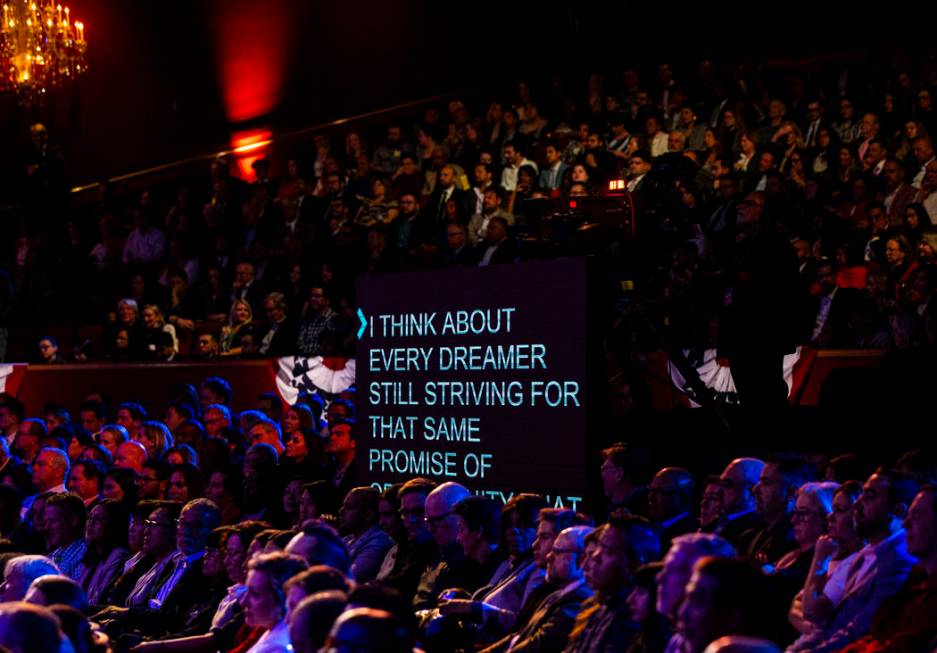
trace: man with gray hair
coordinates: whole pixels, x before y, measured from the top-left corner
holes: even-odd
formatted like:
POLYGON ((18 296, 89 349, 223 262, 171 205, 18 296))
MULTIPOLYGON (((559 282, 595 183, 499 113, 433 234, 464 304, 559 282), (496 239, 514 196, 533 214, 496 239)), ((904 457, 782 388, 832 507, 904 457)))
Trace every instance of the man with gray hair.
POLYGON ((45 575, 60 575, 60 570, 49 558, 39 555, 22 555, 9 560, 5 568, 3 584, 0 588, 0 601, 5 602, 22 600, 31 584, 35 579, 45 575))
POLYGON ((61 449, 50 447, 41 448, 33 464, 32 477, 33 484, 38 490, 37 494, 25 498, 22 505, 21 514, 21 519, 25 519, 37 496, 47 492, 55 494, 67 493, 67 489, 65 484, 70 468, 69 459, 67 453, 61 449))
POLYGON ((248 431, 248 441, 249 445, 260 444, 266 444, 271 446, 276 450, 278 457, 282 456, 285 448, 283 444, 280 428, 276 423, 269 419, 264 418, 255 422, 248 431))
MULTIPOLYGON (((669 619, 672 625, 676 623, 677 613, 685 597, 685 589, 693 571, 696 562, 705 557, 737 558, 737 552, 728 541, 717 535, 701 533, 694 533, 680 536, 674 539, 670 548, 663 561, 663 567, 657 576, 657 589, 656 608, 659 613, 669 619)), ((676 653, 685 651, 685 643, 679 633, 674 633, 666 649, 667 653, 676 653)))

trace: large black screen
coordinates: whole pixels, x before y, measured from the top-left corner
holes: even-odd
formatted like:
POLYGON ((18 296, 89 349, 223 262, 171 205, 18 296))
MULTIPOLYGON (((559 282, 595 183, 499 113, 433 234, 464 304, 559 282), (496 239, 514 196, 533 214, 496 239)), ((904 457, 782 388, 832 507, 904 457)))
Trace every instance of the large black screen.
POLYGON ((585 490, 586 444, 586 263, 582 258, 525 264, 364 277, 358 280, 357 295, 362 323, 357 355, 357 373, 359 429, 356 458, 358 476, 380 487, 422 475, 439 482, 454 481, 504 502, 518 491, 546 494, 551 505, 578 506, 585 490))

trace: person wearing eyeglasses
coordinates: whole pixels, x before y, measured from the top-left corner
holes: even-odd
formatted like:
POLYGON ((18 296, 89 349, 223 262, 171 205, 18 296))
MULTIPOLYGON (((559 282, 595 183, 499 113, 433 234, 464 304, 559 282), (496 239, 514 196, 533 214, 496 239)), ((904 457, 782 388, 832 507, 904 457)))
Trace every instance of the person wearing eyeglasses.
POLYGON ((667 467, 657 472, 648 488, 649 517, 661 533, 661 552, 667 552, 674 537, 696 531, 698 524, 692 513, 694 489, 695 482, 691 473, 684 469, 676 467, 667 467))
POLYGON ((151 513, 143 543, 157 556, 157 561, 149 571, 143 575, 128 600, 130 610, 109 607, 98 617, 113 620, 110 632, 126 632, 132 629, 143 635, 150 636, 175 632, 181 628, 189 611, 194 605, 202 603, 215 588, 206 582, 203 567, 207 539, 212 530, 220 526, 220 510, 209 500, 203 498, 188 502, 178 513, 178 517, 173 520, 172 515, 181 504, 170 502, 151 513))
POLYGON ((778 560, 796 548, 791 518, 798 489, 806 483, 816 479, 816 467, 803 456, 795 454, 776 454, 767 459, 758 481, 752 490, 756 503, 756 509, 764 522, 764 526, 755 533, 747 551, 743 553, 751 560, 763 564, 778 560))
POLYGON ((805 583, 811 564, 817 540, 828 532, 828 517, 832 509, 833 496, 840 485, 830 482, 809 482, 799 488, 794 509, 790 515, 796 547, 770 566, 771 573, 780 580, 779 589, 793 598, 805 583))
MULTIPOLYGON (((472 581, 472 572, 476 564, 466 557, 458 538, 461 519, 453 510, 456 504, 470 496, 470 492, 459 483, 447 482, 437 487, 428 494, 424 506, 424 518, 428 529, 437 547, 437 557, 426 568, 421 575, 413 602, 414 609, 419 610, 436 608, 440 592, 457 586, 470 591, 478 588, 468 586, 472 581)), ((411 526, 405 521, 409 531, 411 526)))
POLYGON ((721 490, 721 508, 725 521, 709 530, 727 539, 737 550, 745 551, 749 542, 748 533, 763 523, 755 510, 755 501, 751 489, 757 482, 764 466, 763 461, 755 458, 739 458, 730 462, 719 478, 721 490))
POLYGON ((404 483, 397 494, 400 518, 406 537, 399 543, 392 570, 384 579, 386 585, 401 592, 407 600, 412 600, 415 594, 422 574, 435 559, 438 551, 434 540, 425 520, 425 504, 428 494, 435 489, 437 483, 425 478, 415 478, 404 483))
POLYGON ((546 580, 549 586, 556 589, 545 598, 529 619, 516 623, 517 630, 483 650, 482 653, 508 653, 512 651, 530 653, 545 653, 549 651, 561 651, 584 601, 592 595, 592 590, 586 585, 583 565, 585 558, 585 539, 595 529, 587 526, 574 526, 563 530, 555 538, 546 557, 546 580))

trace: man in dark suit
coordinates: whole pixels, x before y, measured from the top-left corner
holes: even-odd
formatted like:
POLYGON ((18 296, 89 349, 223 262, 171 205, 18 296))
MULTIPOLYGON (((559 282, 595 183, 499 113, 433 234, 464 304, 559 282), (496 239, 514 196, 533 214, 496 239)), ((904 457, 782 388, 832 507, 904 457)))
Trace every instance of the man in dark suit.
POLYGON ((253 263, 247 261, 243 261, 237 264, 235 271, 235 278, 232 288, 231 298, 232 302, 236 300, 244 300, 250 303, 254 315, 260 315, 265 294, 264 291, 255 277, 256 271, 253 263))
POLYGON ((519 253, 515 240, 509 236, 507 221, 501 217, 493 217, 488 221, 485 240, 479 246, 478 250, 481 255, 478 265, 479 267, 497 264, 512 263, 519 261, 519 253))
POLYGON ((272 292, 263 300, 263 308, 268 320, 268 326, 260 340, 257 352, 262 356, 282 357, 294 354, 297 347, 298 324, 288 313, 288 302, 284 294, 279 292, 272 292))
POLYGON ((500 653, 508 651, 520 653, 537 653, 560 650, 565 644, 584 601, 591 596, 592 592, 585 582, 583 567, 586 536, 594 530, 589 526, 575 526, 564 530, 555 538, 552 550, 547 562, 546 575, 547 582, 558 589, 546 597, 528 621, 516 624, 518 630, 484 649, 482 653, 500 653))
POLYGON ((440 169, 436 185, 423 210, 430 223, 436 225, 441 225, 445 221, 446 211, 446 203, 450 200, 454 201, 458 208, 460 221, 464 222, 466 218, 463 214, 466 203, 466 192, 458 187, 458 180, 454 168, 448 164, 440 169))
POLYGON ((659 471, 654 477, 648 489, 649 517, 659 530, 661 538, 661 552, 667 551, 673 538, 696 530, 698 525, 690 510, 694 504, 694 480, 692 475, 684 469, 676 467, 668 467, 659 471))
POLYGON ((468 244, 467 230, 465 225, 457 223, 446 224, 446 248, 442 250, 441 267, 464 267, 476 265, 478 259, 477 251, 468 244))
MULTIPOLYGON (((164 565, 147 596, 146 606, 123 609, 109 608, 97 616, 102 619, 114 619, 111 632, 116 628, 124 633, 134 630, 141 634, 151 635, 174 632, 180 629, 190 609, 204 600, 213 589, 210 583, 206 582, 203 571, 203 561, 206 541, 212 530, 220 526, 221 517, 219 508, 210 500, 202 498, 188 502, 179 515, 176 530, 176 548, 168 564, 164 565)), ((162 516, 157 515, 153 522, 159 522, 162 516)))
POLYGON ((353 418, 335 420, 329 424, 329 432, 325 445, 325 452, 330 456, 332 465, 330 473, 331 479, 338 491, 338 496, 343 497, 360 483, 356 482, 354 471, 354 462, 356 451, 356 423, 353 418))

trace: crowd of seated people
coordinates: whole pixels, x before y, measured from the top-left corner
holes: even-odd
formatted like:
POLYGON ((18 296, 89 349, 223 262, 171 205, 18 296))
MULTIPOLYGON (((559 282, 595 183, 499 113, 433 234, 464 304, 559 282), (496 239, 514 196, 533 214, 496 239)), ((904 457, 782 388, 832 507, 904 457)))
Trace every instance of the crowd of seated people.
POLYGON ((211 164, 210 179, 178 188, 152 188, 131 199, 106 182, 92 206, 76 208, 61 236, 10 230, 0 283, 14 323, 99 325, 60 349, 51 334, 32 351, 43 362, 304 355, 352 351, 355 328, 354 286, 356 276, 401 270, 508 263, 557 251, 530 245, 546 236, 529 199, 603 194, 608 181, 621 179, 636 198, 639 248, 599 250, 644 297, 661 300, 651 315, 679 346, 716 346, 732 332, 724 314, 748 277, 747 259, 764 231, 783 237, 775 281, 787 291, 772 299, 788 340, 820 347, 872 348, 932 344, 935 239, 930 231, 937 218, 937 126, 928 63, 896 59, 880 67, 822 62, 790 68, 720 66, 707 61, 680 71, 665 63, 655 69, 521 84, 501 98, 458 100, 383 124, 316 133, 313 144, 296 148, 289 158, 256 161, 251 184, 233 174, 233 162, 220 159, 211 164))
POLYGON ((283 406, 275 395, 236 399, 255 408, 234 413, 232 390, 222 378, 210 377, 197 388, 180 385, 161 421, 139 402, 110 406, 107 398, 91 394, 72 415, 66 406, 48 405, 43 415, 27 415, 16 397, 0 394, 0 646, 16 653, 59 651, 284 653, 288 651, 556 653, 924 652, 937 643, 937 457, 931 449, 914 449, 895 459, 789 452, 727 460, 723 469, 654 468, 647 449, 615 443, 602 451, 599 476, 604 496, 570 509, 529 493, 513 494, 504 504, 451 482, 419 478, 380 488, 368 484, 353 465, 357 430, 351 392, 326 402, 316 395, 302 395, 294 406, 283 406))

